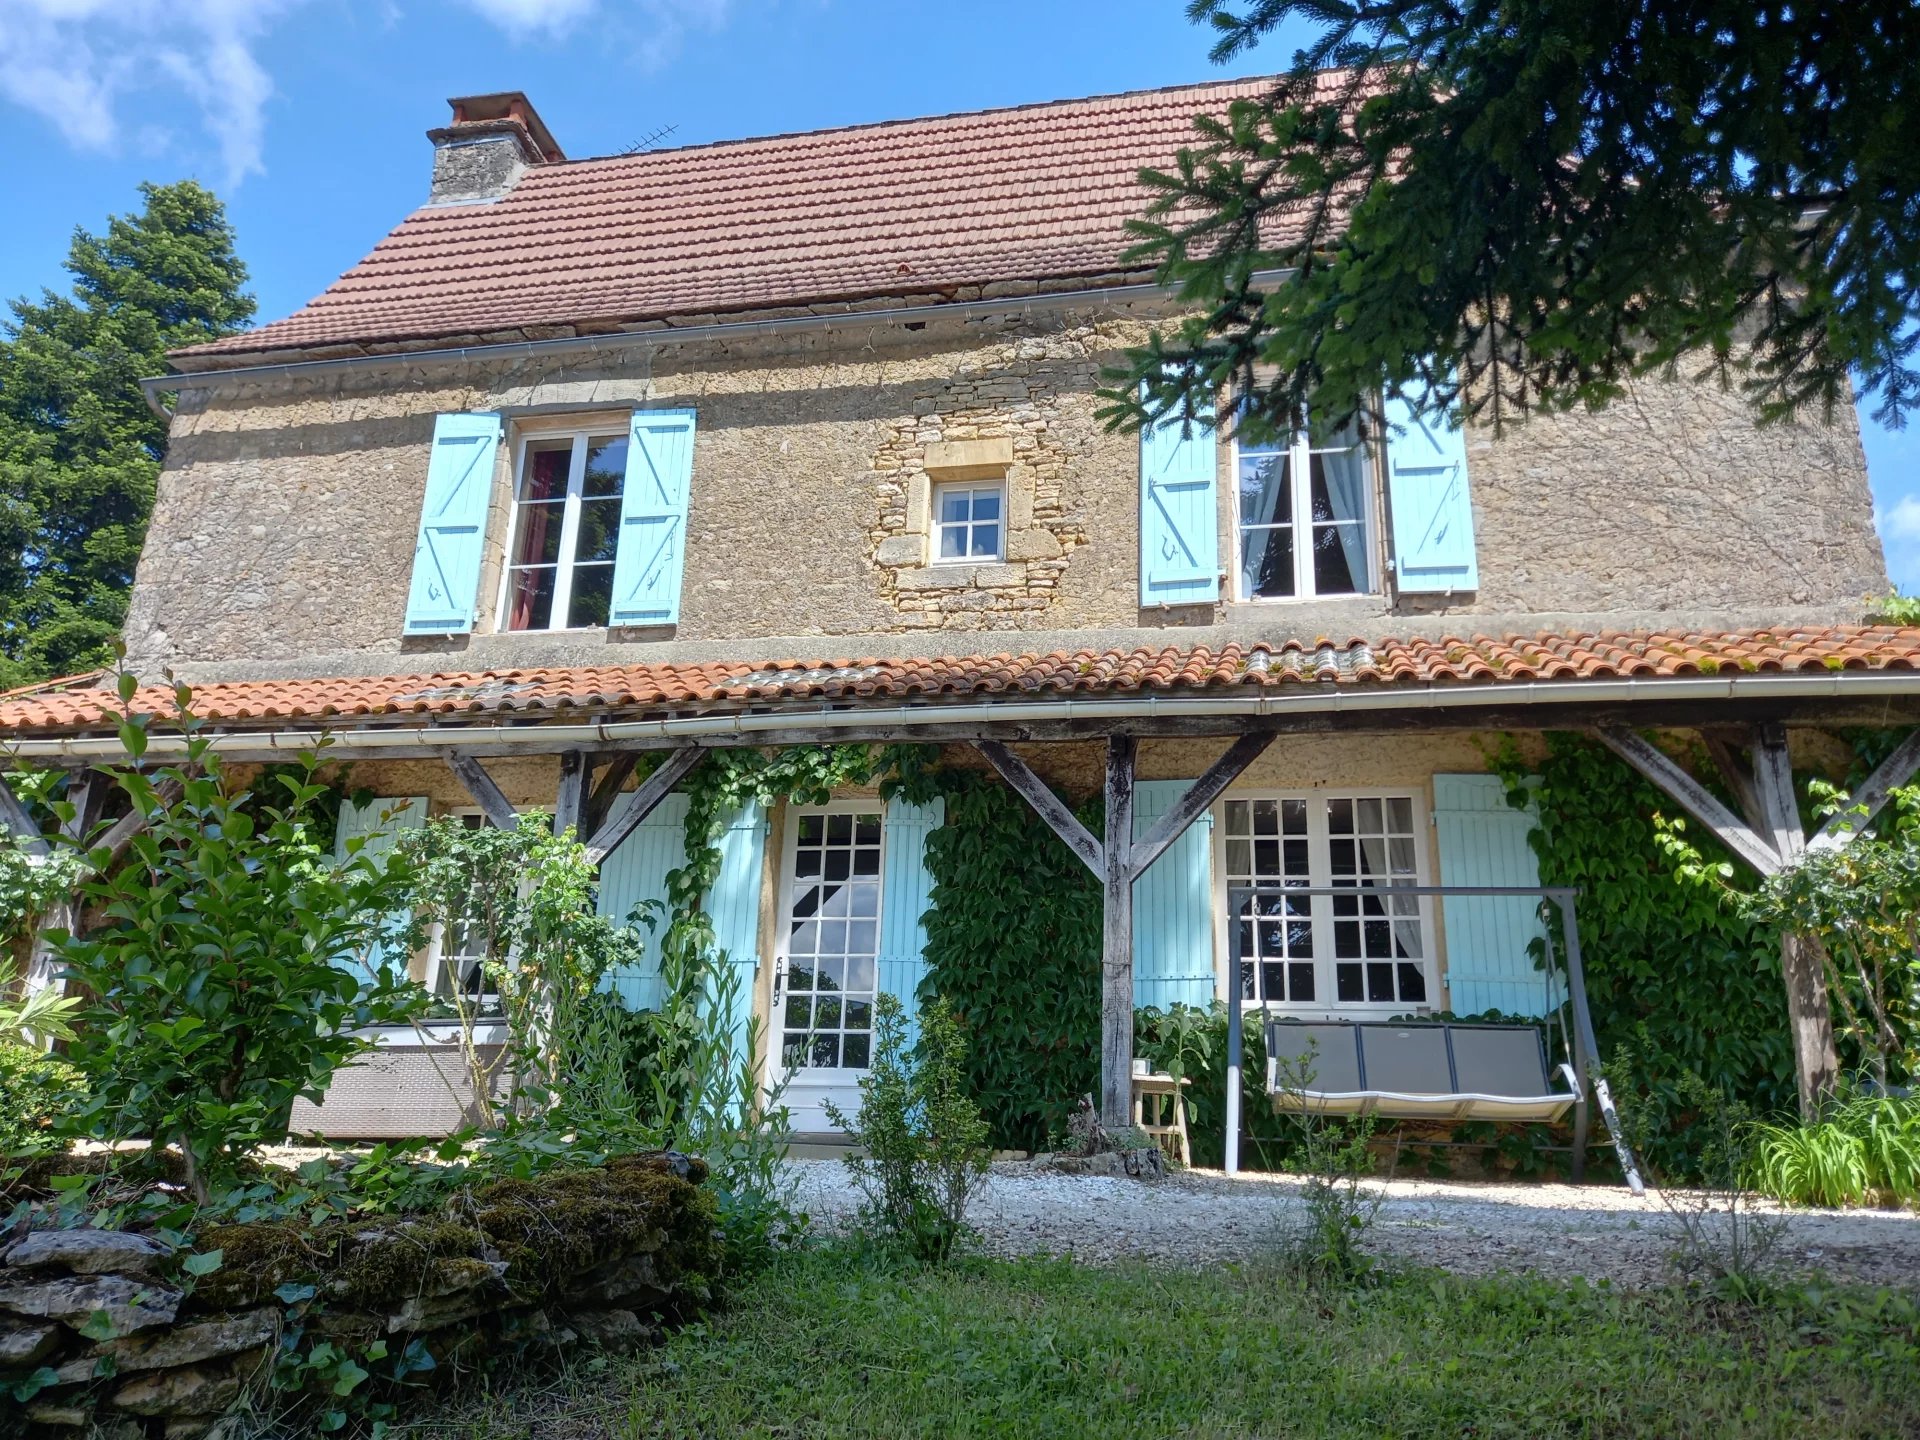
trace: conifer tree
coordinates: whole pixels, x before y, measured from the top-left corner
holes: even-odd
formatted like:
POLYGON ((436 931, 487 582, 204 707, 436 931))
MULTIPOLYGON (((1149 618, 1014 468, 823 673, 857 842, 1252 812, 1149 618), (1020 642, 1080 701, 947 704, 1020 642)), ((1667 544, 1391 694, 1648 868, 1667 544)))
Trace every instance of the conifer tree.
POLYGON ((0 328, 0 689, 98 665, 109 659, 148 522, 167 435, 167 425, 146 406, 136 380, 164 372, 166 351, 233 333, 250 321, 255 309, 222 202, 200 185, 187 181, 165 186, 143 185, 140 213, 111 217, 104 236, 76 229, 65 266, 72 277, 71 293, 13 301, 11 320, 0 328))
POLYGON ((1267 92, 1203 122, 1177 166, 1142 176, 1155 191, 1136 252, 1197 307, 1192 319, 1135 354, 1130 374, 1110 376, 1110 420, 1187 412, 1233 380, 1262 422, 1284 428, 1308 405, 1339 420, 1385 388, 1427 390, 1496 420, 1529 409, 1605 405, 1641 373, 1718 376, 1743 390, 1763 420, 1832 409, 1855 384, 1895 426, 1920 399, 1920 301, 1920 4, 1902 0, 1190 0, 1189 16, 1217 30, 1216 61, 1239 56, 1290 21, 1316 36, 1267 92))

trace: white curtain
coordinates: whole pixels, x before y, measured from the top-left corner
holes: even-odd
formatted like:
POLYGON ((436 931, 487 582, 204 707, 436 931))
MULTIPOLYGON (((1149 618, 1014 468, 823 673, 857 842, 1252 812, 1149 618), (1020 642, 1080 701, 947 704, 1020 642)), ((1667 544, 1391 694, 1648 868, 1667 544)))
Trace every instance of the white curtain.
MULTIPOLYGON (((1250 464, 1256 465, 1260 488, 1252 495, 1250 503, 1244 503, 1240 519, 1243 527, 1271 525, 1274 521, 1284 489, 1289 482, 1286 452, 1282 451, 1268 455, 1246 454, 1241 458, 1242 472, 1250 464)), ((1258 594, 1262 565, 1275 532, 1263 529, 1250 534, 1243 529, 1241 540, 1241 595, 1251 597, 1258 594)), ((1243 503, 1247 494, 1245 483, 1240 480, 1243 503)), ((1292 577, 1288 575, 1288 594, 1292 591, 1292 577)))
POLYGON ((1366 548, 1366 451, 1355 437, 1355 442, 1343 451, 1325 453, 1321 456, 1332 520, 1342 522, 1336 528, 1355 592, 1365 592, 1369 582, 1366 548))

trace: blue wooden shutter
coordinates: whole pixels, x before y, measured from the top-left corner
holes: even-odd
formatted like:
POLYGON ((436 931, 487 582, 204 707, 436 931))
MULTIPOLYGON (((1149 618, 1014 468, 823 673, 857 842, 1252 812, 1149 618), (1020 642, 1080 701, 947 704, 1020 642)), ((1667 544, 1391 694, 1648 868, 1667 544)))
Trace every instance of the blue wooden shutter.
POLYGON ((760 960, 760 915, 767 820, 763 809, 757 801, 748 803, 733 818, 719 840, 720 869, 706 900, 706 909, 713 926, 716 945, 732 966, 738 982, 723 1021, 736 1044, 736 1059, 743 1061, 749 1058, 749 1043, 755 984, 760 960))
POLYGON ((669 793, 603 862, 600 869, 598 914, 625 923, 637 906, 649 901, 658 902, 651 927, 644 919, 633 922, 645 948, 637 966, 617 968, 610 974, 605 987, 617 995, 628 1010, 656 1010, 662 1002, 659 949, 670 915, 667 906, 667 874, 685 864, 685 820, 689 802, 685 795, 669 793))
MULTIPOLYGON (((1542 931, 1536 897, 1454 896, 1443 900, 1450 1006, 1455 1013, 1475 1014, 1494 1009, 1510 1015, 1541 1016, 1550 1008, 1546 977, 1535 965, 1528 946, 1542 931)), ((1505 782, 1496 775, 1435 775, 1434 780, 1434 819, 1442 885, 1533 886, 1540 884, 1536 857, 1527 838, 1537 822, 1532 810, 1515 809, 1507 803, 1505 782)))
MULTIPOLYGON (((1212 814, 1202 815, 1135 883, 1133 933, 1135 1005, 1167 1008, 1176 1003, 1199 1007, 1210 1005, 1215 993, 1213 890, 1211 866, 1212 814)), ((1190 787, 1191 780, 1141 781, 1135 785, 1134 839, 1141 839, 1190 787)))
POLYGON ((652 410, 636 412, 632 418, 614 574, 610 624, 616 626, 669 625, 678 623, 695 430, 695 413, 691 410, 652 410))
POLYGON ((924 955, 927 939, 924 917, 932 903, 933 878, 925 862, 927 836, 944 822, 944 799, 937 798, 926 804, 912 804, 897 796, 886 804, 883 826, 883 876, 877 981, 879 991, 898 997, 906 1014, 908 1043, 917 1039, 919 992, 926 968, 924 955))
MULTIPOLYGON (((425 825, 429 801, 424 797, 386 797, 372 799, 362 806, 348 800, 342 802, 336 828, 335 857, 342 863, 356 853, 377 860, 392 850, 401 832, 425 825)), ((365 953, 334 956, 334 964, 364 980, 384 969, 405 970, 408 957, 391 938, 376 939, 365 953)), ((409 917, 404 911, 390 916, 382 927, 385 937, 392 937, 405 927, 409 917)))
POLYGON ((440 414, 436 420, 404 626, 406 635, 469 633, 474 626, 477 591, 502 420, 496 413, 440 414))
POLYGON ((1477 590, 1478 578, 1464 433, 1454 417, 1444 411, 1394 394, 1384 403, 1389 432, 1386 442, 1389 496, 1397 589, 1403 593, 1437 593, 1477 590))
POLYGON ((1215 430, 1210 411, 1185 431, 1177 418, 1140 431, 1140 604, 1147 606, 1211 603, 1219 598, 1217 450, 1215 430))

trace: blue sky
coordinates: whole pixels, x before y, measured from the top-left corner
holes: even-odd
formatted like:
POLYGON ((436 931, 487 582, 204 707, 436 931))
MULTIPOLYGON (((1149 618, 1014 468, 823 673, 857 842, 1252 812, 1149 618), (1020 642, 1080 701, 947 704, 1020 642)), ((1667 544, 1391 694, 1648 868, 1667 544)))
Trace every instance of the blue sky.
MULTIPOLYGON (((424 196, 431 158, 422 132, 446 119, 446 96, 525 89, 569 155, 621 151, 670 124, 677 144, 1149 87, 1279 68, 1289 54, 1272 46, 1221 72, 1207 61, 1208 35, 1183 19, 1184 0, 0 0, 0 112, 9 140, 6 223, 0 226, 0 297, 65 286, 59 266, 75 224, 98 228, 108 213, 133 207, 138 182, 195 176, 227 199, 265 320, 287 314, 345 269, 424 196)), ((1893 434, 1863 417, 1870 472, 1893 577, 1903 590, 1920 590, 1920 427, 1893 434)))

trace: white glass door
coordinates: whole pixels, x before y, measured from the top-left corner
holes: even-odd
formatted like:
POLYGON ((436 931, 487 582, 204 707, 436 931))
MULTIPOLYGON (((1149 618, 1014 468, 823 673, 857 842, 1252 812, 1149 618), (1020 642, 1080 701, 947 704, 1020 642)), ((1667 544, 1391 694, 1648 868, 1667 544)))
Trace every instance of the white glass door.
POLYGON ((859 1109, 858 1083, 871 1062, 882 883, 882 813, 877 803, 843 802, 823 807, 798 808, 789 814, 783 910, 775 984, 776 1065, 787 1080, 783 1098, 798 1132, 818 1132, 833 1128, 824 1108, 829 1099, 850 1117, 859 1109))

